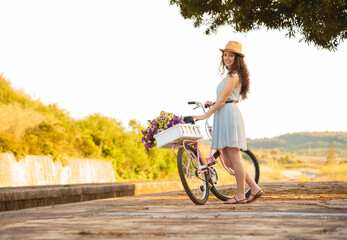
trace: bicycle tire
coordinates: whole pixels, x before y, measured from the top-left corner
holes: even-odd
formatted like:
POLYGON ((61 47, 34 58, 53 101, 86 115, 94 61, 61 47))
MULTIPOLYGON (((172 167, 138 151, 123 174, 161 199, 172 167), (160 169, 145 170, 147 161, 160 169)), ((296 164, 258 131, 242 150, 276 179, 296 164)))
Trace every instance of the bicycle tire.
MULTIPOLYGON (((210 179, 211 188, 211 192, 219 199, 223 201, 226 201, 230 199, 233 194, 235 194, 236 189, 233 189, 232 183, 233 184, 237 183, 235 177, 232 177, 235 179, 227 182, 229 182, 228 185, 223 185, 224 183, 218 185, 218 183, 213 183, 213 173, 210 179)), ((258 161, 255 156, 250 150, 245 150, 247 151, 242 151, 242 156, 244 163, 245 166, 250 175, 254 177, 255 182, 257 183, 259 182, 260 174, 260 170, 258 161)), ((246 188, 248 189, 245 192, 246 198, 248 198, 250 194, 250 188, 246 188)), ((221 176, 219 176, 217 170, 216 170, 218 181, 220 181, 221 176)), ((218 164, 222 164, 220 159, 218 164)), ((227 172, 224 168, 223 171, 227 172)), ((212 169, 212 171, 216 171, 215 170, 212 169)), ((210 170, 210 174, 212 173, 210 170)), ((214 169, 216 169, 215 166, 214 169)))
MULTIPOLYGON (((187 153, 182 146, 179 150, 177 156, 177 163, 179 175, 183 186, 188 196, 191 200, 193 202, 197 205, 201 205, 205 204, 208 199, 209 193, 208 183, 207 176, 206 172, 199 173, 197 170, 197 165, 195 161, 191 160, 189 166, 188 177, 187 174, 187 169, 185 165, 187 165, 189 157, 188 153, 187 153)), ((196 160, 197 158, 196 150, 189 146, 185 147, 196 160)), ((203 163, 200 159, 200 164, 204 164, 203 163)))

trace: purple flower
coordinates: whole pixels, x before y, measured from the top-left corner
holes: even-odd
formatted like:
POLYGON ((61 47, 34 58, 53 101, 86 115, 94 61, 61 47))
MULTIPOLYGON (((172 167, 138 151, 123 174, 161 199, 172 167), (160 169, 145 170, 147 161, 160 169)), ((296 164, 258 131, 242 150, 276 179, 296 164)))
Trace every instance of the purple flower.
POLYGON ((166 111, 161 111, 161 112, 160 116, 152 120, 152 121, 148 120, 148 126, 146 129, 141 131, 141 132, 143 136, 141 139, 147 152, 149 152, 149 149, 157 145, 154 135, 155 135, 177 124, 182 123, 183 123, 182 118, 182 116, 177 116, 173 114, 169 113, 164 112, 166 111), (159 127, 159 123, 161 123, 161 127, 159 127))

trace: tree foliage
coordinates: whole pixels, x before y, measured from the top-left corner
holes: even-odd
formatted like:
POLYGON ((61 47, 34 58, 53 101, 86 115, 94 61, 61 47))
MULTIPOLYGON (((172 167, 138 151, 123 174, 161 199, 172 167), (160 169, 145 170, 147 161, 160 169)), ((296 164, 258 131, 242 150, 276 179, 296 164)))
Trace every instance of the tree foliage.
POLYGON ((238 32, 246 32, 262 28, 283 30, 287 31, 287 36, 293 37, 297 34, 301 35, 300 41, 303 40, 308 44, 312 43, 316 46, 330 50, 336 50, 340 42, 347 38, 347 0, 170 0, 170 5, 177 5, 183 18, 193 20, 195 28, 203 25, 207 26, 205 33, 217 32, 218 28, 225 25, 229 25, 238 32))
POLYGON ((144 129, 138 121, 133 119, 129 123, 129 130, 125 129, 120 122, 115 119, 98 114, 94 114, 78 120, 72 119, 66 111, 58 108, 56 104, 52 104, 47 106, 38 100, 34 100, 29 96, 23 92, 12 88, 10 82, 0 74, 0 152, 4 152, 13 153, 18 159, 27 155, 43 155, 52 156, 54 160, 60 160, 67 164, 68 162, 67 157, 102 159, 112 160, 117 180, 166 180, 175 178, 177 176, 176 161, 175 157, 170 150, 166 150, 152 149, 150 153, 146 152, 141 139, 142 135, 140 130, 144 129))
POLYGON ((334 146, 333 148, 332 146, 327 156, 325 164, 327 165, 331 165, 336 163, 335 152, 334 146))

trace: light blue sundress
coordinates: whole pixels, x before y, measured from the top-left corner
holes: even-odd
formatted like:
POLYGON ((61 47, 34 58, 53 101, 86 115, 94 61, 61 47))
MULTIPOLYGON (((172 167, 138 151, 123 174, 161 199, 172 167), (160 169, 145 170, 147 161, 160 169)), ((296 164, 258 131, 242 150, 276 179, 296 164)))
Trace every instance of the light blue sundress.
MULTIPOLYGON (((241 113, 238 108, 236 103, 226 103, 214 113, 213 124, 212 141, 211 148, 220 150, 226 147, 235 147, 243 150, 247 150, 246 138, 245 131, 244 122, 241 113)), ((224 89, 228 79, 229 73, 224 80, 217 85, 217 100, 219 99, 224 89)), ((236 88, 235 87, 232 93, 227 100, 232 100, 236 101, 240 98, 241 84, 236 88)))

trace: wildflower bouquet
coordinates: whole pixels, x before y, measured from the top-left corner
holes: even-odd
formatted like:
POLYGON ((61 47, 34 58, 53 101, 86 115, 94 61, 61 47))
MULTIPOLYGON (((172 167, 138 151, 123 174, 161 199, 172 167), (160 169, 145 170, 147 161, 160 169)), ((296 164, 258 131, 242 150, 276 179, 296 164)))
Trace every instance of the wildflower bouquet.
POLYGON ((160 111, 160 116, 151 121, 149 119, 148 122, 148 126, 146 129, 141 131, 143 135, 142 140, 147 151, 149 151, 149 148, 151 148, 157 145, 154 135, 158 134, 158 133, 178 124, 183 123, 183 119, 182 116, 177 116, 171 113, 168 113, 164 111, 160 111))

